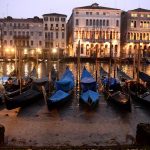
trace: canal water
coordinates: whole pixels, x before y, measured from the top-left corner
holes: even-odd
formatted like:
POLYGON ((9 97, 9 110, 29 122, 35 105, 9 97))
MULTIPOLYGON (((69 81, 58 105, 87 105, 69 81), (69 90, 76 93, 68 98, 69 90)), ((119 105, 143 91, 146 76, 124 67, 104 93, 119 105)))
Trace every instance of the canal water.
MULTIPOLYGON (((145 123, 150 122, 150 111, 147 107, 136 102, 132 100, 132 110, 131 112, 123 110, 112 104, 107 102, 104 98, 102 92, 101 95, 98 108, 94 110, 91 110, 81 107, 75 92, 73 99, 68 103, 62 107, 58 109, 48 110, 44 101, 45 100, 40 100, 36 103, 24 108, 7 111, 4 106, 0 106, 0 123, 4 125, 6 129, 7 143, 9 145, 23 145, 27 146, 31 145, 36 146, 47 146, 51 145, 56 146, 69 146, 67 145, 76 146, 84 146, 88 145, 92 146, 107 145, 130 144, 134 143, 136 134, 136 127, 138 123, 145 122, 145 123)), ((57 70, 59 65, 59 76, 61 77, 67 65, 68 65, 73 72, 75 77, 77 71, 75 63, 60 63, 58 66, 58 62, 52 62, 54 66, 57 70)), ((0 75, 9 75, 10 71, 11 73, 15 67, 14 63, 6 62, 8 63, 0 62, 0 75)), ((37 70, 39 78, 43 77, 48 74, 47 69, 47 63, 43 62, 38 64, 38 70, 37 70)), ((35 66, 35 62, 24 62, 22 65, 22 74, 27 75, 33 68, 35 66)), ((91 63, 81 63, 81 71, 84 66, 95 76, 95 64, 91 63)), ((131 64, 123 64, 122 68, 128 75, 132 77, 133 67, 131 64)), ((141 70, 145 72, 150 75, 150 65, 141 65, 141 70)), ((103 63, 101 64, 107 72, 108 70, 108 63, 103 63)), ((98 78, 99 76, 99 70, 98 72, 98 78)))

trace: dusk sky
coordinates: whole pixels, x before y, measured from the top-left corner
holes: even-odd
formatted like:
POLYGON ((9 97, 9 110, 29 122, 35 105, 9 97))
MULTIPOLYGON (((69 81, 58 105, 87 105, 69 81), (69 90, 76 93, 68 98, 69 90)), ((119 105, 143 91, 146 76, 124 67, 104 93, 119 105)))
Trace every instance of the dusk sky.
POLYGON ((124 10, 129 10, 134 9, 140 7, 147 9, 150 9, 150 0, 0 0, 0 17, 13 16, 11 17, 18 18, 25 18, 37 16, 41 17, 43 14, 48 13, 53 13, 53 12, 66 14, 68 17, 69 18, 71 14, 73 8, 83 6, 91 5, 91 4, 96 2, 97 3, 101 6, 117 8, 124 10))

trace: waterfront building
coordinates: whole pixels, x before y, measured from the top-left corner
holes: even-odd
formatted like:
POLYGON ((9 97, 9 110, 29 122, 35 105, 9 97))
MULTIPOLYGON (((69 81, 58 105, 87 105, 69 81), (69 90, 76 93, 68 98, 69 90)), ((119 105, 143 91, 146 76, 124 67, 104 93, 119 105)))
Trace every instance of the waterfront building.
POLYGON ((73 9, 72 14, 67 24, 68 30, 67 35, 68 33, 68 40, 67 38, 68 43, 68 47, 69 55, 72 56, 76 56, 79 45, 78 47, 79 40, 80 42, 80 56, 89 57, 90 57, 94 56, 97 51, 98 57, 109 57, 110 55, 110 45, 111 45, 112 54, 111 55, 114 56, 119 57, 120 55, 120 39, 121 19, 121 12, 123 12, 119 9, 100 6, 96 3, 93 4, 89 6, 78 7, 73 9))
POLYGON ((138 49, 140 48, 141 50, 141 56, 144 57, 150 57, 150 10, 145 9, 141 8, 137 8, 137 9, 127 11, 122 13, 122 39, 122 49, 121 53, 122 57, 126 58, 128 57, 133 58, 134 54, 137 54, 138 49))
POLYGON ((40 56, 42 53, 42 49, 44 48, 43 37, 43 19, 42 19, 38 17, 23 19, 17 19, 9 16, 6 18, 1 18, 0 21, 0 45, 0 56, 4 58, 14 58, 20 51, 23 57, 35 57, 36 54, 37 56, 37 52, 40 56))
POLYGON ((59 57, 60 57, 66 54, 66 20, 67 16, 63 14, 53 13, 49 13, 51 14, 44 14, 43 17, 44 36, 45 45, 45 49, 49 50, 50 48, 51 52, 55 52, 58 51, 58 53, 59 57))

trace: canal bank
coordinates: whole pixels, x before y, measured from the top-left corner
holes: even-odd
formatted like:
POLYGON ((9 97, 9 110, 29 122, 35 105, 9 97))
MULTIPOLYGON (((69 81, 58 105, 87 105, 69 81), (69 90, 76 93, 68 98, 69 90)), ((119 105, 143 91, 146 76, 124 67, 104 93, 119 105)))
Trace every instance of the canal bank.
POLYGON ((13 110, 9 111, 3 106, 0 107, 0 116, 1 124, 5 126, 5 145, 8 146, 71 146, 100 146, 127 145, 135 143, 136 131, 137 124, 141 122, 150 122, 150 113, 148 109, 144 106, 142 106, 132 101, 132 112, 125 111, 120 109, 114 105, 105 101, 103 95, 96 110, 88 110, 79 105, 77 98, 74 95, 74 99, 61 108, 55 109, 48 111, 47 107, 43 99, 39 100, 35 103, 29 106, 24 108, 20 108, 13 110))

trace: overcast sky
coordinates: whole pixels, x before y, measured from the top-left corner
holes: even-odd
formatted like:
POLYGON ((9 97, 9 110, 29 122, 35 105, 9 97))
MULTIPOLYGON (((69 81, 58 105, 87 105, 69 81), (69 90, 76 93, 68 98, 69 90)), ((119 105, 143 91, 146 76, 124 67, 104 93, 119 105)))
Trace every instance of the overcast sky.
POLYGON ((71 14, 73 8, 76 7, 91 5, 91 4, 96 2, 97 3, 101 6, 117 8, 124 10, 129 10, 141 7, 141 8, 150 9, 150 0, 0 0, 0 17, 13 16, 11 17, 18 18, 25 18, 37 16, 41 17, 43 14, 48 13, 53 13, 53 12, 66 14, 68 17, 69 18, 71 14))

